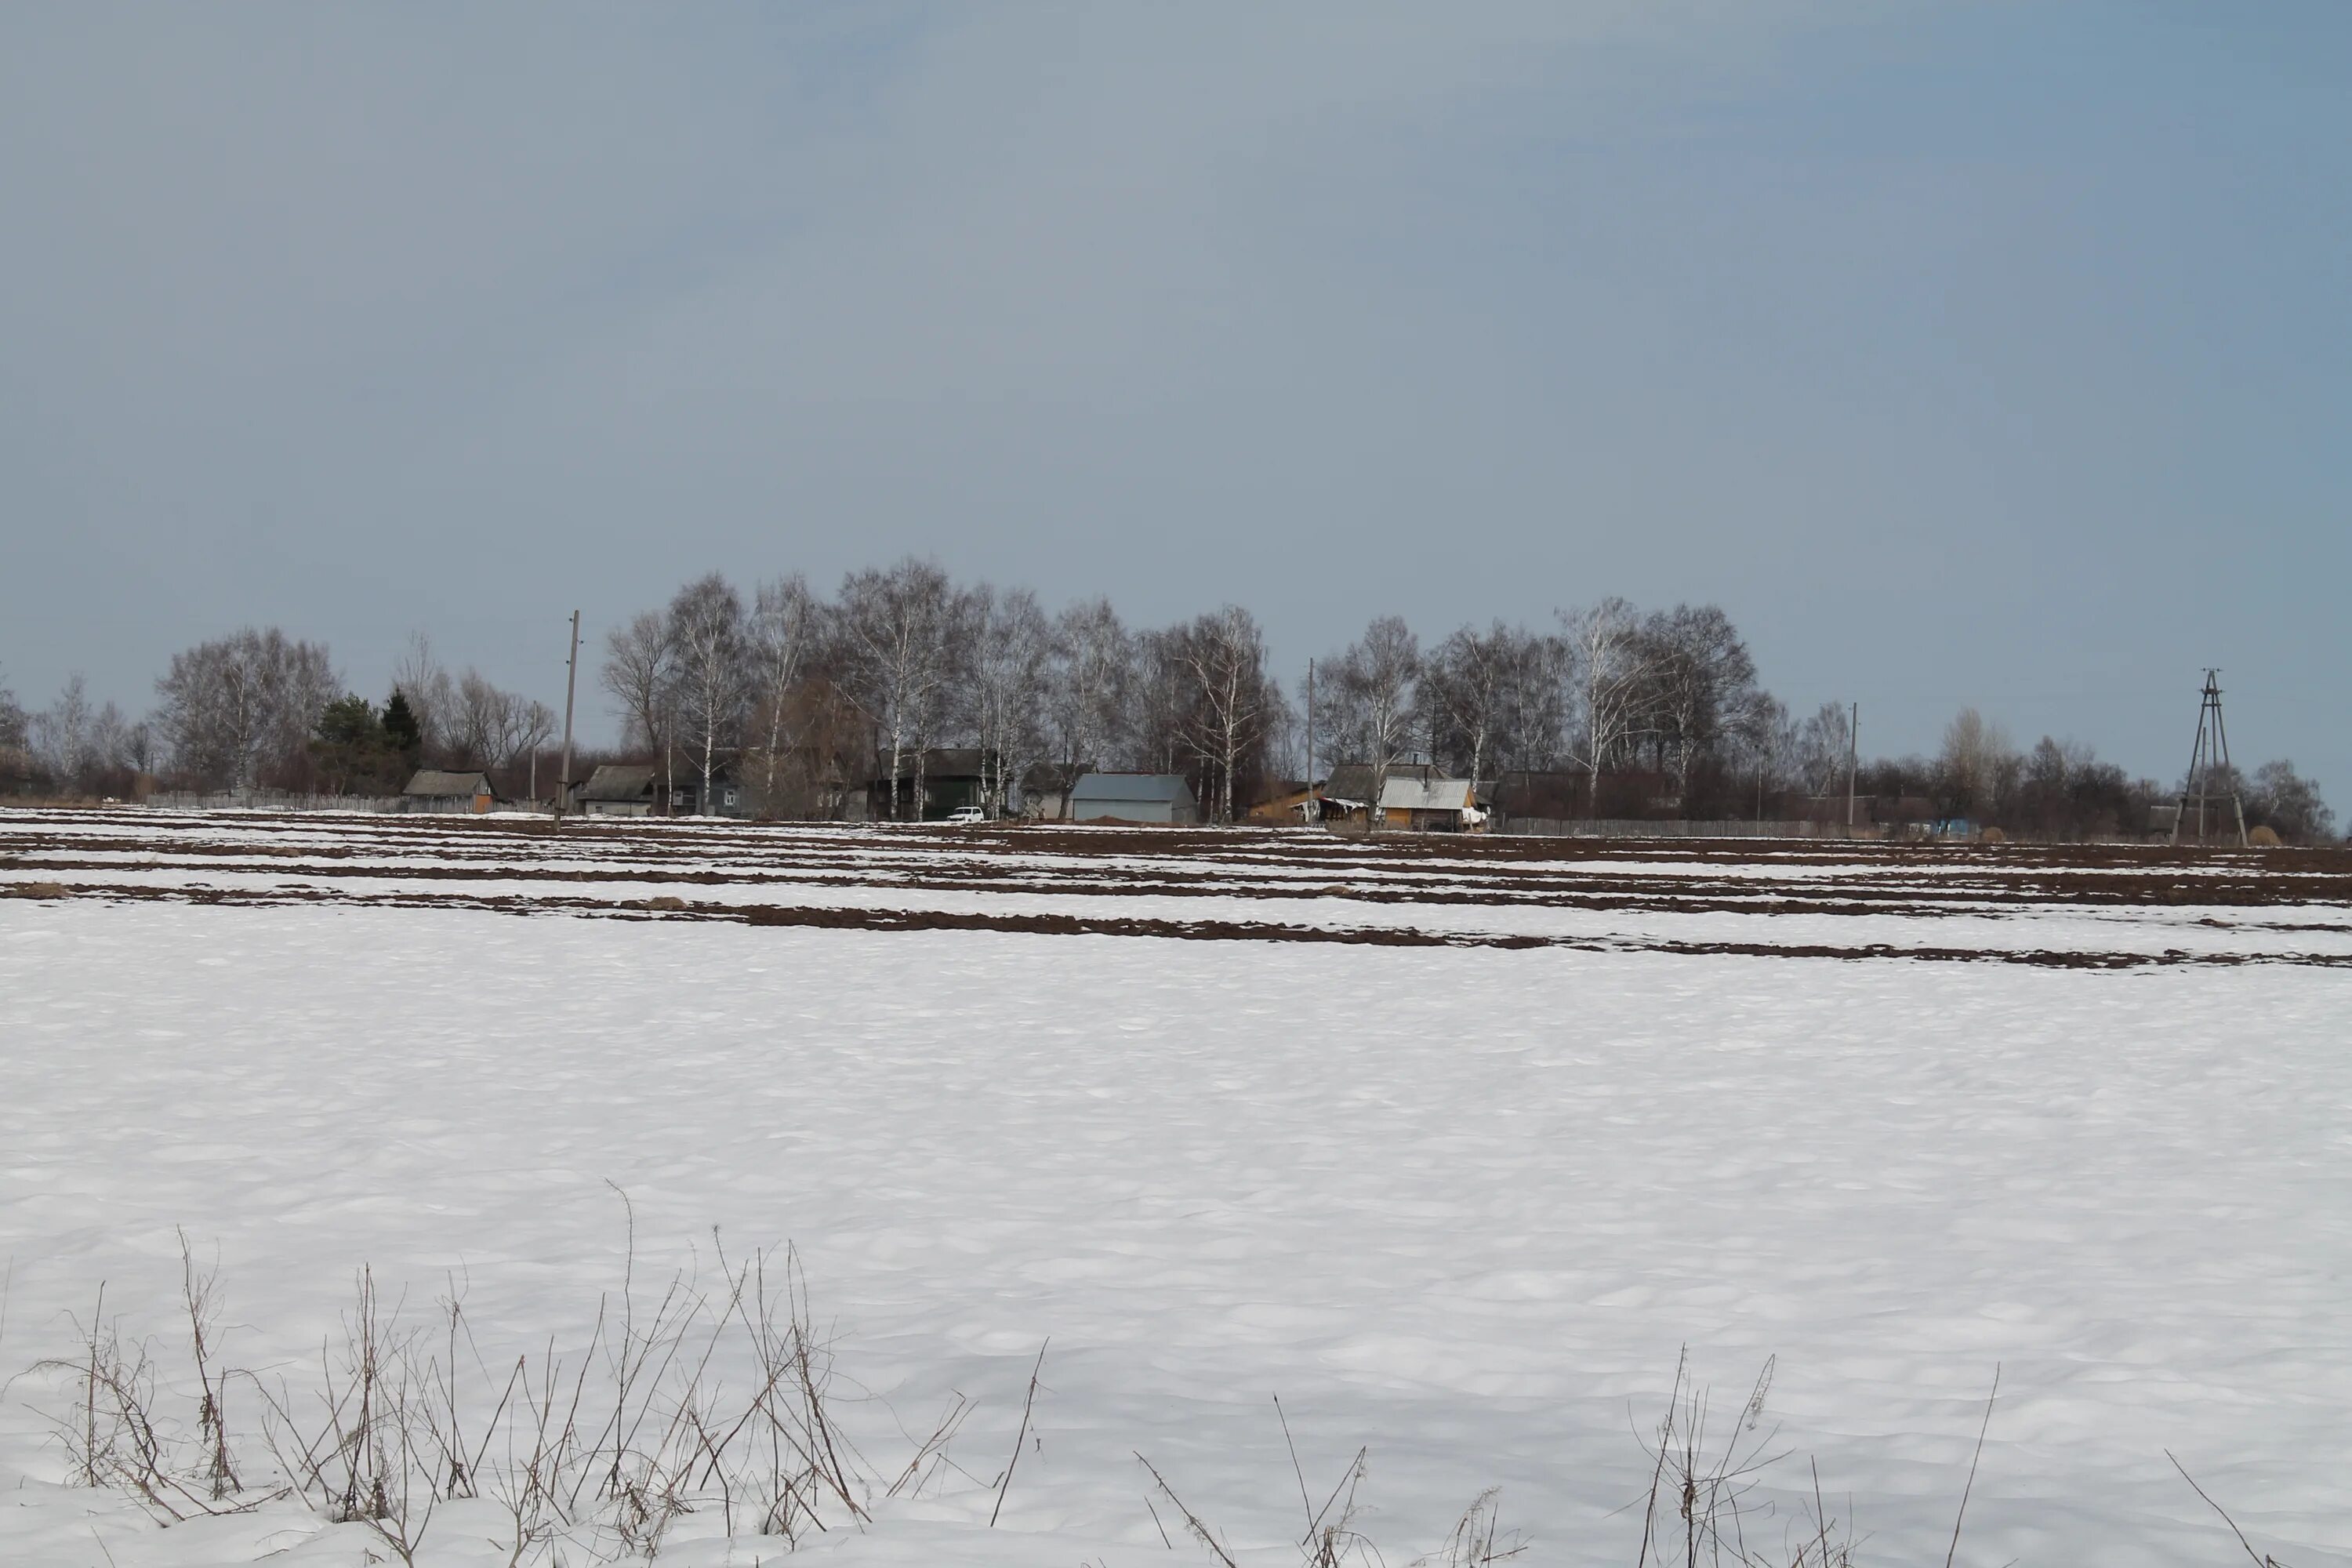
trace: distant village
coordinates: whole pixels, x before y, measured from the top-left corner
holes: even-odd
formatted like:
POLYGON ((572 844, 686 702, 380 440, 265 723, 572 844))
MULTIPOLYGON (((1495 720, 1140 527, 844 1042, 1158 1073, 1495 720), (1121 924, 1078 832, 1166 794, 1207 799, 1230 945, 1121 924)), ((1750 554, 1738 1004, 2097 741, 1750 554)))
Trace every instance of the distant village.
POLYGON ((2316 785, 2282 757, 2244 771, 2229 755, 2218 684, 2182 682, 2183 741, 2197 720, 2190 769, 2171 780, 2133 777, 2076 740, 2046 736, 2025 747, 1974 709, 1950 717, 1935 756, 1868 756, 1860 742, 1869 717, 1841 700, 1797 712, 1762 686, 1742 635, 1717 605, 1642 609, 1616 597, 1559 612, 1548 626, 1465 625, 1431 642, 1390 616, 1286 679, 1271 669, 1262 627, 1232 604, 1166 627, 1129 627, 1106 599, 1047 611, 1029 590, 957 583, 934 563, 912 559, 849 574, 829 598, 792 575, 741 589, 715 574, 685 584, 667 602, 557 651, 564 689, 529 694, 445 665, 425 636, 413 637, 380 704, 348 688, 324 644, 252 627, 181 651, 154 683, 155 706, 135 719, 73 677, 47 707, 28 710, 0 679, 0 798, 140 801, 194 807, 246 803, 467 814, 513 806, 582 816, 856 822, 1027 822, 1310 826, 1341 833, 1702 834, 2278 844, 2334 842, 2336 823, 2316 785), (580 738, 591 721, 617 721, 619 743, 591 747, 580 738))

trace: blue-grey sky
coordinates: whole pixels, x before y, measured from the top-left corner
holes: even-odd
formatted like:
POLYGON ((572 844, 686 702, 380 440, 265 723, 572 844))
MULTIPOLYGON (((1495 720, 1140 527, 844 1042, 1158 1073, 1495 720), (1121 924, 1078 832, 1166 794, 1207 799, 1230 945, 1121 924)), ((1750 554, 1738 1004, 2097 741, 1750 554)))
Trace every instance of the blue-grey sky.
POLYGON ((699 573, 839 574, 909 552, 1059 601, 1101 591, 1142 624, 1236 600, 1256 610, 1286 671, 1393 612, 1433 637, 1469 617, 1537 620, 1599 595, 1721 601, 1791 708, 1858 699, 1869 751, 1928 750, 1957 707, 1977 704, 2022 743, 2050 731, 2166 779, 2186 763, 2200 664, 2222 664, 2241 762, 2290 754, 2352 805, 2345 680, 2352 553, 2352 5, 1542 3, 1522 5, 11 5, 0 18, 0 668, 31 707, 73 670, 134 710, 174 647, 252 622, 327 640, 352 683, 378 699, 406 634, 427 629, 446 658, 560 703, 562 618, 578 605, 593 635, 699 573))

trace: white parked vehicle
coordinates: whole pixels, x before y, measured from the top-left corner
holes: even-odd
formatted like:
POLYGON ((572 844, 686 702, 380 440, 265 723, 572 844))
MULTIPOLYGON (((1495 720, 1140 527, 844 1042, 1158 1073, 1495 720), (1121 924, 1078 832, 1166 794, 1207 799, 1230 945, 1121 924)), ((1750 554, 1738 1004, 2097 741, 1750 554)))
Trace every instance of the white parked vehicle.
POLYGON ((989 820, 986 813, 979 806, 965 806, 953 811, 945 820, 948 824, 959 826, 980 825, 989 820))

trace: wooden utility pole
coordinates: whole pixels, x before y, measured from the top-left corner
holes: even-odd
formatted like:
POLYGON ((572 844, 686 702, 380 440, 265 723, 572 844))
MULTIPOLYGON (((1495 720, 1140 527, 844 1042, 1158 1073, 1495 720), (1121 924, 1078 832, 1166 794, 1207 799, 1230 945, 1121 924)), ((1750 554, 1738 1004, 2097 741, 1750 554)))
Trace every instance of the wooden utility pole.
POLYGON ((1852 705, 1850 712, 1849 737, 1849 781, 1847 825, 1851 839, 1856 824, 1856 784, 1858 770, 1858 701, 1852 705))
POLYGON ((572 764, 572 731, 579 634, 580 613, 576 608, 571 618, 570 652, 567 660, 567 685, 562 773, 554 816, 559 826, 569 803, 572 764))
POLYGON ((1319 805, 1315 790, 1315 661, 1310 658, 1307 669, 1306 695, 1307 717, 1306 740, 1306 764, 1307 808, 1302 814, 1302 820, 1311 822, 1319 820, 1319 805))

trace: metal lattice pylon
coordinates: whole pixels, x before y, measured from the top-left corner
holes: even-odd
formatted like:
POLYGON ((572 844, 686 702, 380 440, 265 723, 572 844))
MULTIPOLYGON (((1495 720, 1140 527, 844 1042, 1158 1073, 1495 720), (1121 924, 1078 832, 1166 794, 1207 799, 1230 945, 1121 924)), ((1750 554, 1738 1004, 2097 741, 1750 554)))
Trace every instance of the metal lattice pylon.
POLYGON ((2209 802, 2216 804, 2226 792, 2239 844, 2246 847, 2248 839, 2235 772, 2231 764, 2216 668, 2205 670, 2195 745, 2172 827, 2171 842, 2179 844, 2193 798, 2196 811, 2196 843, 2206 842, 2209 802))

